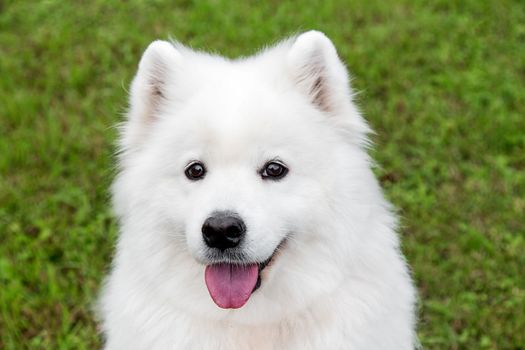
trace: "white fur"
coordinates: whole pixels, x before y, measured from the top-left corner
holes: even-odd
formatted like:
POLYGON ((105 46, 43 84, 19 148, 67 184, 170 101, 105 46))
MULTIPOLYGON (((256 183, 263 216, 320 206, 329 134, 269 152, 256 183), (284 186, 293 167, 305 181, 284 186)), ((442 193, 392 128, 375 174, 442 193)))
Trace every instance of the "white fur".
POLYGON ((131 89, 130 109, 121 139, 120 173, 113 186, 114 207, 120 221, 121 232, 112 270, 102 294, 100 308, 107 350, 161 349, 414 349, 416 342, 414 328, 415 291, 398 242, 396 220, 375 179, 366 150, 368 127, 353 105, 347 73, 331 41, 320 32, 310 31, 248 58, 233 60, 193 51, 180 45, 159 41, 153 42, 144 53, 131 89), (263 271, 261 288, 255 291, 245 306, 235 310, 220 309, 213 303, 204 283, 205 256, 200 226, 210 213, 218 210, 233 210, 243 218, 247 227, 247 250, 254 261, 263 261, 269 257, 283 238, 288 238, 270 266, 263 271), (280 181, 263 181, 257 172, 264 163, 277 156, 289 166, 289 174, 280 181), (184 167, 194 159, 203 161, 209 171, 204 180, 191 182, 184 175, 184 167))

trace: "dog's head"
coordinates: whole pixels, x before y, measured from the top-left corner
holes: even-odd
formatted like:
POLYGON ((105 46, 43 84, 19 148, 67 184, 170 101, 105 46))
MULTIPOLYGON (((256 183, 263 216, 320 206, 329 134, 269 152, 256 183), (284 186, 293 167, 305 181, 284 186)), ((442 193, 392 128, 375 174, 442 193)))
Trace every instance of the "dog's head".
POLYGON ((284 310, 293 310, 336 288, 343 276, 348 257, 357 246, 356 233, 366 219, 369 188, 376 188, 363 147, 368 129, 352 103, 347 73, 331 41, 320 32, 308 32, 248 58, 232 60, 193 51, 180 45, 161 41, 153 42, 143 55, 131 91, 131 105, 121 138, 121 172, 114 186, 115 207, 124 227, 119 248, 140 274, 151 288, 178 306, 202 313, 221 315, 210 299, 223 308, 242 308, 232 313, 244 319, 269 319, 281 316, 284 310))

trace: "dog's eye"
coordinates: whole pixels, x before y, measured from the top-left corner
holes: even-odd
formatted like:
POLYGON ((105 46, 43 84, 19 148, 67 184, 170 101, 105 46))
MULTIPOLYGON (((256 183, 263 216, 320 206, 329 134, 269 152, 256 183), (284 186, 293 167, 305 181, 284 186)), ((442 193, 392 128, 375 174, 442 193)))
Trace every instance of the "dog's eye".
POLYGON ((275 161, 271 161, 267 163, 266 163, 261 172, 261 175, 263 179, 277 180, 283 178, 288 172, 288 168, 279 162, 275 161))
POLYGON ((200 162, 196 161, 191 163, 187 166, 185 170, 185 174, 188 179, 193 180, 193 181, 202 179, 206 173, 206 170, 204 164, 200 162))

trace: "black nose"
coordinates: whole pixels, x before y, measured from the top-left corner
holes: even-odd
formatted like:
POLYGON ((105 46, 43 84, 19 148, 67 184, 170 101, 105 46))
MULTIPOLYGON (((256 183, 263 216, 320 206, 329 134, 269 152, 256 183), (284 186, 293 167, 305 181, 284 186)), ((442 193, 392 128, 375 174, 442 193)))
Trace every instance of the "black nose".
POLYGON ((246 229, 243 221, 237 216, 231 213, 218 213, 206 219, 202 227, 203 238, 207 246, 211 248, 217 248, 221 250, 237 247, 245 234, 246 229))

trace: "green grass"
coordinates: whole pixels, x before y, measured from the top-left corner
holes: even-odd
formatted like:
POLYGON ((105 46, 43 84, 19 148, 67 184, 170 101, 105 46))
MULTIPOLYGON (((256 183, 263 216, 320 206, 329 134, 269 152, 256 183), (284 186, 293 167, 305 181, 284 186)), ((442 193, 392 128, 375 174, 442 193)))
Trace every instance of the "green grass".
POLYGON ((117 230, 108 205, 108 187, 113 176, 114 126, 120 120, 126 105, 126 89, 134 73, 140 54, 152 39, 172 36, 197 48, 213 50, 231 56, 251 53, 261 46, 296 31, 315 28, 326 32, 333 40, 353 74, 361 108, 377 133, 374 156, 382 166, 377 171, 389 198, 401 209, 404 250, 413 269, 421 297, 419 336, 427 349, 525 349, 525 3, 521 1, 355 1, 304 1, 229 2, 218 0, 191 2, 150 1, 30 2, 0 0, 0 349, 93 349, 101 346, 91 308, 110 261, 117 230))

